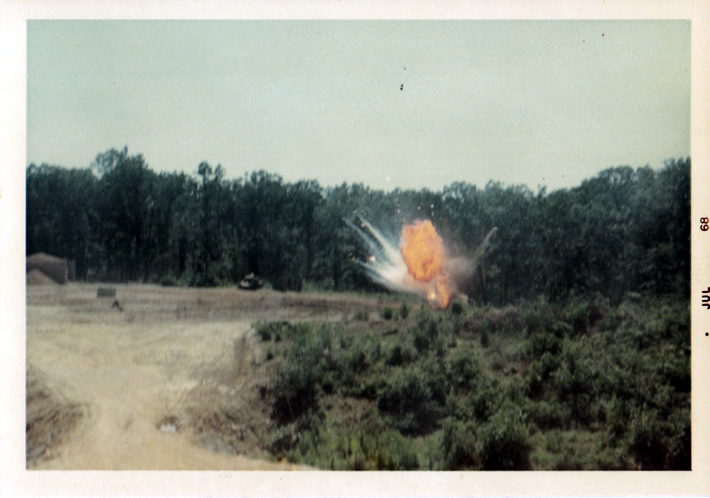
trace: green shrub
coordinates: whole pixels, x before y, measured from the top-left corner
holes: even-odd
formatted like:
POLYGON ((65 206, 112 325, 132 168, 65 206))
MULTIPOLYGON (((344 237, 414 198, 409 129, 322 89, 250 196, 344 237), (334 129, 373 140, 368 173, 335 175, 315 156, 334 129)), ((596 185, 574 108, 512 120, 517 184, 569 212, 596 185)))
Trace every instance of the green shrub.
POLYGON ((271 393, 274 399, 273 404, 273 413, 277 420, 282 423, 295 420, 307 411, 317 408, 317 400, 318 388, 321 377, 317 370, 307 363, 288 362, 277 373, 271 387, 271 393))
POLYGON ((690 418, 690 407, 679 407, 669 416, 670 434, 670 440, 668 446, 667 468, 675 470, 691 470, 691 441, 690 418))
POLYGON ((450 331, 450 341, 454 346, 456 343, 456 337, 460 336, 465 327, 464 315, 453 315, 450 319, 448 323, 450 331))
POLYGON ((573 419, 584 425, 591 423, 602 409, 599 399, 604 381, 602 366, 603 362, 602 353, 600 349, 600 341, 589 337, 581 337, 573 341, 569 340, 564 341, 560 359, 559 366, 551 377, 551 386, 557 396, 558 400, 569 408, 573 419))
POLYGON ((389 366, 399 366, 412 362, 416 354, 414 349, 407 345, 403 345, 398 343, 391 348, 385 359, 385 364, 389 366))
POLYGON ((548 352, 544 352, 530 363, 527 375, 527 394, 532 398, 538 398, 550 385, 550 380, 554 372, 558 369, 560 362, 560 357, 552 354, 548 352))
POLYGON ((258 322, 253 325, 254 330, 264 343, 273 340, 276 342, 280 342, 283 338, 296 338, 309 333, 310 329, 307 324, 293 324, 286 321, 274 321, 270 322, 258 322))
POLYGON ((411 435, 427 433, 436 428, 437 423, 441 410, 434 400, 435 394, 432 390, 426 374, 415 368, 398 368, 387 380, 379 391, 377 397, 377 408, 381 413, 391 416, 392 424, 404 434, 411 435))
POLYGON ((633 411, 630 434, 629 450, 641 470, 689 470, 691 464, 690 441, 690 412, 689 407, 679 407, 665 420, 656 410, 646 407, 633 411))
POLYGON ((654 343, 663 340, 667 340, 674 344, 681 346, 689 343, 690 318, 689 307, 677 305, 664 304, 654 310, 655 311, 645 323, 643 328, 645 333, 649 338, 649 342, 654 343))
POLYGON ((489 336, 487 331, 485 329, 481 331, 480 338, 480 344, 482 348, 488 348, 490 344, 489 336))
POLYGON ((366 370, 369 365, 367 354, 361 347, 354 347, 345 354, 343 358, 344 367, 359 374, 360 373, 366 370))
POLYGON ((527 398, 525 394, 525 382, 522 377, 515 375, 508 375, 500 381, 501 389, 501 397, 510 401, 517 406, 521 407, 525 405, 527 398))
POLYGON ((377 337, 373 335, 372 339, 367 341, 365 345, 365 349, 371 365, 375 365, 379 362, 381 362, 384 357, 384 353, 382 345, 382 341, 377 337))
POLYGON ((467 400, 469 404, 471 412, 475 419, 482 422, 489 420, 492 415, 499 407, 501 400, 501 393, 499 389, 494 387, 490 381, 481 375, 476 381, 467 400))
POLYGON ((288 453, 294 448, 296 443, 295 424, 289 424, 287 425, 282 425, 274 428, 270 431, 266 440, 266 446, 270 453, 279 459, 285 458, 288 453))
POLYGON ((572 325, 566 322, 562 321, 553 321, 549 326, 548 331, 556 336, 556 337, 561 338, 572 335, 573 329, 572 325))
POLYGON ((456 394, 450 392, 446 399, 446 414, 463 422, 470 422, 479 424, 488 421, 492 415, 501 404, 501 395, 490 383, 483 378, 479 378, 469 392, 456 394))
POLYGON ((482 469, 487 470, 525 470, 530 468, 530 455, 531 447, 529 441, 529 431, 522 414, 519 409, 510 404, 506 404, 491 417, 491 419, 481 428, 480 452, 482 460, 482 469))
POLYGON ((470 347, 462 347, 450 355, 448 362, 448 384, 453 387, 456 391, 469 391, 475 388, 475 383, 483 373, 479 358, 470 347))
POLYGON ((459 470, 475 468, 480 464, 480 458, 476 451, 475 429, 473 426, 451 418, 446 418, 442 424, 442 432, 440 446, 442 465, 443 470, 459 470))
POLYGON ((499 333, 503 333, 507 334, 512 333, 519 333, 525 329, 525 324, 518 308, 514 306, 505 306, 507 307, 490 310, 487 314, 487 319, 492 330, 499 333))
POLYGON ((437 322, 434 318, 430 318, 422 322, 419 321, 412 329, 414 347, 420 353, 427 351, 434 342, 438 335, 439 329, 437 322))
POLYGON ((531 335, 526 342, 525 357, 530 360, 534 360, 541 357, 543 354, 548 353, 555 356, 561 352, 562 344, 561 339, 554 334, 547 332, 536 332, 531 335))
POLYGON ((388 430, 377 435, 368 447, 368 453, 375 453, 375 467, 379 470, 414 470, 420 468, 420 461, 415 447, 412 440, 404 437, 396 431, 388 430))
POLYGON ((160 285, 163 287, 173 287, 177 285, 177 283, 176 279, 172 276, 164 276, 160 281, 160 285))
POLYGON ((681 393, 690 393, 691 382, 690 373, 690 358, 684 354, 678 354, 678 348, 666 344, 660 351, 660 365, 657 371, 660 377, 672 387, 674 391, 681 393))
POLYGON ((569 423, 569 410, 563 405, 556 403, 541 400, 534 402, 529 402, 526 406, 527 419, 534 423, 537 428, 544 431, 566 427, 569 423))
POLYGON ((399 314, 402 319, 406 319, 409 315, 410 309, 406 302, 402 302, 400 305, 399 310, 399 314))
POLYGON ((298 333, 293 335, 293 345, 288 351, 283 365, 276 373, 270 388, 270 392, 273 398, 273 414, 280 423, 293 421, 310 411, 317 411, 318 407, 317 399, 319 388, 324 387, 330 381, 329 370, 333 367, 332 360, 328 355, 331 338, 326 329, 322 329, 315 333, 306 326, 297 328, 298 333))
POLYGON ((265 325, 263 326, 256 326, 255 330, 258 336, 261 338, 262 342, 266 342, 271 341, 272 337, 271 332, 272 334, 271 327, 265 325))
POLYGON ((275 426, 269 432, 266 438, 266 448, 278 459, 285 458, 294 462, 310 463, 314 461, 314 454, 317 453, 317 448, 323 443, 323 439, 320 428, 324 420, 321 412, 314 411, 308 411, 295 422, 275 426))
POLYGON ((587 331, 589 325, 590 305, 586 299, 579 297, 575 297, 570 299, 565 307, 564 312, 565 321, 572 327, 572 331, 576 334, 582 333, 587 331))
POLYGON ((336 358, 336 365, 332 372, 337 382, 351 392, 352 388, 356 387, 358 376, 367 370, 372 364, 372 360, 368 354, 369 344, 368 338, 364 337, 360 337, 355 341, 350 341, 349 346, 340 350, 336 358))
POLYGON ((609 312, 604 315, 597 323, 599 329, 605 332, 612 333, 616 331, 621 323, 616 313, 609 312))
POLYGON ((635 414, 631 424, 631 439, 629 447, 630 451, 642 470, 661 470, 665 468, 666 456, 668 450, 662 422, 658 419, 658 414, 651 410, 641 410, 635 414))
POLYGON ((393 319, 394 313, 391 307, 385 307, 382 311, 382 318, 388 321, 393 319))
POLYGON ((545 433, 543 437, 545 450, 549 452, 547 458, 541 459, 539 450, 534 457, 533 463, 537 470, 624 470, 630 468, 628 460, 624 456, 623 452, 606 444, 604 433, 596 431, 589 431, 581 429, 567 431, 553 430, 545 433))
POLYGON ((616 441, 621 439, 626 433, 629 427, 630 409, 629 403, 622 398, 617 397, 615 393, 605 406, 605 417, 608 433, 611 441, 616 441))
POLYGON ((417 365, 419 371, 423 373, 426 382, 431 393, 431 399, 441 407, 445 405, 448 391, 447 372, 446 364, 443 358, 438 356, 429 356, 419 361, 417 365))
POLYGON ((458 300, 454 300, 451 304, 450 306, 450 310, 452 315, 460 315, 464 312, 464 307, 462 302, 458 300))
POLYGON ((521 314, 522 321, 528 333, 549 331, 555 320, 555 314, 549 305, 542 303, 535 305, 530 305, 523 307, 521 314))
POLYGON ((354 428, 348 428, 337 432, 330 430, 321 431, 320 435, 323 440, 320 447, 310 448, 305 453, 304 463, 334 470, 414 470, 420 468, 419 460, 413 440, 403 437, 398 431, 377 429, 373 431, 365 431, 354 428))

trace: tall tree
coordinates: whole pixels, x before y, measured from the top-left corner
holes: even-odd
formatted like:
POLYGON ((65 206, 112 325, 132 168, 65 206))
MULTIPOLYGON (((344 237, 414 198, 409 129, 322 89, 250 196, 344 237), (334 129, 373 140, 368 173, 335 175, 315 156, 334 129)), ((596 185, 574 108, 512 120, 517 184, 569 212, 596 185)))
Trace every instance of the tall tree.
POLYGON ((112 149, 97 156, 93 166, 100 176, 98 190, 97 208, 101 219, 100 235, 105 251, 104 257, 107 263, 108 277, 123 280, 144 280, 150 264, 150 235, 153 219, 155 174, 148 167, 141 155, 129 156, 126 148, 120 151, 112 149))

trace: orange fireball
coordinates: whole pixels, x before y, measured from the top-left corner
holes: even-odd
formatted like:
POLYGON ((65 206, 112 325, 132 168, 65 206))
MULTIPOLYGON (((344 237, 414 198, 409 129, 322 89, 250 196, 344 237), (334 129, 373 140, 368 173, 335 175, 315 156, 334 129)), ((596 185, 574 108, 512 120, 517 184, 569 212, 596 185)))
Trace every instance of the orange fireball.
POLYGON ((428 296, 431 300, 435 300, 441 308, 446 308, 450 303, 453 293, 446 274, 446 251, 442 240, 432 223, 427 220, 419 220, 410 225, 405 225, 402 229, 400 245, 400 251, 408 272, 416 281, 428 283, 433 281, 434 285, 428 296))
POLYGON ((444 263, 445 255, 443 243, 431 222, 427 220, 423 221, 420 220, 411 225, 405 225, 402 229, 402 236, 400 244, 400 251, 409 273, 418 281, 429 282, 440 272, 444 263))

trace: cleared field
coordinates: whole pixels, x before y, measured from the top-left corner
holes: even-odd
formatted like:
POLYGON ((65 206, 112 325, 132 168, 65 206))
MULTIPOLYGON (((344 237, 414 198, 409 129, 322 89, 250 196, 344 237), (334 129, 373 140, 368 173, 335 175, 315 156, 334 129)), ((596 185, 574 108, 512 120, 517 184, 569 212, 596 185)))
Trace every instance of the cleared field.
POLYGON ((355 296, 238 291, 233 288, 205 289, 164 288, 147 285, 109 285, 117 289, 115 298, 97 298, 97 284, 70 284, 62 286, 27 286, 27 319, 28 415, 27 464, 29 469, 200 469, 229 470, 297 468, 291 464, 261 460, 257 440, 268 415, 256 396, 266 371, 258 368, 261 356, 260 346, 251 333, 251 322, 258 320, 338 319, 348 313, 367 311, 374 313, 381 307, 376 300, 355 296), (210 428, 228 423, 237 439, 244 443, 236 449, 211 435, 210 428), (225 418, 224 413, 239 415, 225 418))

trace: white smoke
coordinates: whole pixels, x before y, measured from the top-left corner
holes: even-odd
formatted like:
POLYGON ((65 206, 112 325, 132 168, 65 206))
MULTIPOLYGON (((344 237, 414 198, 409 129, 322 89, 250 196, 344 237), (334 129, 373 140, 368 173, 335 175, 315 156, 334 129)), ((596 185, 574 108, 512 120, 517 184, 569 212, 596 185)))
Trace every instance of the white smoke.
POLYGON ((360 226, 346 219, 346 222, 361 238, 365 243, 371 255, 367 262, 358 261, 366 270, 372 280, 392 290, 426 295, 429 285, 416 281, 409 273, 399 249, 399 243, 386 236, 365 219, 359 217, 360 226))

